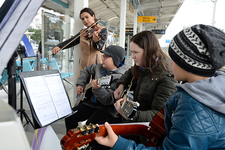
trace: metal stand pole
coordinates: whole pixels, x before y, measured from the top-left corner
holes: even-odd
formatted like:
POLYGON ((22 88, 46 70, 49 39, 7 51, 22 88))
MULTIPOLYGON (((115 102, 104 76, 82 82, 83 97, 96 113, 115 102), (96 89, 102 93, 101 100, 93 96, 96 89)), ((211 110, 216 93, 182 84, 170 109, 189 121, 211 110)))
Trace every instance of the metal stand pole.
MULTIPOLYGON (((34 126, 32 122, 26 113, 24 108, 23 107, 23 89, 22 82, 20 82, 20 88, 21 86, 20 93, 21 91, 20 96, 20 100, 21 100, 20 104, 20 108, 17 112, 17 114, 20 113, 20 117, 22 124, 23 122, 23 115, 26 121, 26 123, 22 126, 25 126, 30 123, 33 128, 34 128, 34 126)), ((21 72, 23 71, 23 58, 21 58, 21 66, 18 67, 21 72)))
POLYGON ((8 75, 8 101, 9 105, 11 105, 16 111, 16 61, 14 60, 16 60, 15 56, 16 58, 16 53, 14 53, 12 57, 8 63, 7 65, 8 75))

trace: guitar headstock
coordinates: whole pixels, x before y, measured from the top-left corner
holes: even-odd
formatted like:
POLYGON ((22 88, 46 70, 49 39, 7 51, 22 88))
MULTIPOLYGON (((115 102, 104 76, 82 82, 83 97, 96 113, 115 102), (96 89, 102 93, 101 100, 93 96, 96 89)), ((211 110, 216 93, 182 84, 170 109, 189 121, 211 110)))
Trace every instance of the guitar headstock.
POLYGON ((86 125, 82 127, 83 128, 78 127, 67 132, 67 136, 66 134, 62 139, 60 143, 62 148, 62 149, 67 150, 80 150, 85 149, 87 148, 89 143, 91 143, 94 139, 96 135, 96 133, 98 133, 100 129, 98 125, 89 124, 88 126, 86 125))
MULTIPOLYGON (((126 123, 120 124, 111 124, 111 126, 116 135, 141 135, 149 139, 147 145, 146 144, 147 147, 160 145, 164 137, 162 136, 165 134, 164 117, 164 110, 162 109, 153 119, 149 125, 149 122, 126 123)), ((73 129, 67 132, 67 134, 62 138, 60 143, 63 150, 83 150, 87 149, 88 145, 93 141, 96 136, 107 136, 107 132, 105 127, 103 126, 105 125, 96 125, 90 124, 90 125, 79 128, 73 129)))
MULTIPOLYGON (((92 93, 90 90, 88 93, 88 90, 92 87, 91 80, 87 85, 86 83, 84 90, 81 94, 82 95, 77 96, 77 98, 78 104, 85 99, 90 99, 92 94, 92 93)), ((97 79, 98 84, 102 85, 100 86, 109 85, 112 79, 112 77, 110 76, 107 76, 97 79)), ((91 77, 92 79, 92 76, 91 77)))
POLYGON ((138 108, 140 104, 137 102, 131 101, 133 100, 128 100, 125 98, 123 102, 121 107, 124 114, 124 115, 128 118, 137 111, 137 106, 138 108))
POLYGON ((112 77, 110 76, 106 76, 98 79, 98 84, 103 85, 109 85, 111 81, 112 77))

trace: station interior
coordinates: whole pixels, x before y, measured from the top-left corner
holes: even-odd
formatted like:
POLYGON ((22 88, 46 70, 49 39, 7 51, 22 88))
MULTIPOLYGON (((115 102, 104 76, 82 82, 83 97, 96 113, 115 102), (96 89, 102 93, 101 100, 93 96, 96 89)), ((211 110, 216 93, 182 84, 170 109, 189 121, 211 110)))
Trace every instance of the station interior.
MULTIPOLYGON (((33 65, 29 66, 22 65, 25 70, 23 72, 29 71, 33 72, 37 71, 38 47, 41 47, 40 71, 51 70, 46 63, 48 58, 54 60, 57 69, 61 76, 61 80, 66 91, 71 107, 77 103, 76 84, 79 73, 79 60, 81 55, 79 46, 77 46, 61 51, 54 56, 50 54, 55 45, 73 36, 85 27, 80 20, 79 15, 81 9, 85 7, 91 8, 95 13, 100 25, 107 29, 108 33, 108 37, 106 41, 106 47, 112 45, 118 45, 124 48, 126 52, 126 58, 130 67, 134 65, 129 48, 129 42, 133 35, 142 31, 147 30, 153 31, 159 40, 165 35, 167 30, 177 14, 189 0, 81 0, 39 0, 35 4, 35 0, 23 0, 25 1, 14 0, 13 3, 18 2, 17 7, 28 6, 23 8, 27 13, 31 12, 30 15, 21 13, 21 18, 24 16, 28 20, 23 22, 25 27, 22 27, 22 22, 20 25, 21 30, 18 34, 18 39, 16 39, 9 55, 3 55, 4 47, 4 41, 7 41, 9 36, 5 36, 5 39, 0 40, 0 60, 5 57, 0 69, 0 103, 0 114, 8 114, 6 115, 0 115, 0 145, 0 149, 5 149, 9 150, 14 149, 35 149, 35 143, 42 142, 42 150, 61 149, 60 141, 66 134, 64 118, 58 119, 47 126, 48 133, 46 133, 45 140, 38 141, 37 137, 39 131, 32 126, 34 120, 31 108, 26 95, 25 91, 21 92, 21 83, 18 77, 18 71, 16 71, 16 82, 13 87, 14 95, 9 92, 9 81, 5 69, 10 58, 21 41, 24 42, 26 49, 30 49, 27 55, 22 60, 29 63, 32 61, 33 65), (15 128, 16 137, 9 137, 16 141, 16 145, 11 142, 5 142, 8 134, 12 135, 14 131, 11 127, 15 128), (40 37, 36 41, 31 38, 36 33, 33 31, 29 31, 29 28, 35 29, 35 31, 40 31, 40 37), (14 104, 15 108, 9 105, 13 96, 16 101, 14 104), (8 117, 12 117, 11 121, 3 121, 8 117), (6 149, 6 144, 10 145, 6 149), (21 109, 25 114, 21 113, 21 109), (50 145, 54 145, 50 149, 50 145), (45 41, 40 43, 40 41, 45 41)), ((216 7, 220 0, 208 1, 206 0, 205 3, 210 3, 211 9, 212 10, 209 24, 214 25, 216 7)), ((162 40, 161 48, 167 53, 170 40, 171 39, 167 38, 162 40)), ((17 66, 21 65, 21 53, 15 59, 17 66)), ((0 34, 4 32, 5 26, 0 26, 0 34)), ((3 4, 9 0, 3 0, 2 5, 0 2, 0 9, 3 4)), ((201 2, 192 0, 196 4, 201 2)), ((189 23, 181 28, 189 26, 189 23)), ((81 125, 86 122, 80 122, 81 125)))

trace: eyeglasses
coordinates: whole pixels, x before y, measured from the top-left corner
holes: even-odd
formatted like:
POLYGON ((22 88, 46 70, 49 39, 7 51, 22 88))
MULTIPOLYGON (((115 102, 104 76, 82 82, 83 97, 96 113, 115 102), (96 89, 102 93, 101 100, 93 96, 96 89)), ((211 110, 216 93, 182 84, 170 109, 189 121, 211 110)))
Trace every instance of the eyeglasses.
POLYGON ((110 57, 111 56, 105 55, 101 55, 101 58, 104 60, 110 57))

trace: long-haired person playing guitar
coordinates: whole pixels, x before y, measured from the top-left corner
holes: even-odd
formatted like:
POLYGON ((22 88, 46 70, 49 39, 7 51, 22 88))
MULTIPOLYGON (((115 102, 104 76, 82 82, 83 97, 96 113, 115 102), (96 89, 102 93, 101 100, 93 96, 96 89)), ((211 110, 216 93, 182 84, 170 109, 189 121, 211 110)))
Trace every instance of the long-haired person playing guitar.
POLYGON ((82 29, 78 34, 71 38, 59 44, 53 48, 52 53, 53 54, 55 54, 61 50, 69 48, 74 46, 80 43, 81 47, 81 53, 82 51, 80 62, 80 70, 83 70, 85 66, 98 63, 98 64, 102 62, 101 59, 101 55, 100 50, 104 50, 105 44, 107 37, 107 29, 103 27, 96 23, 97 21, 95 14, 92 9, 88 8, 85 8, 80 11, 80 18, 82 22, 87 28, 91 28, 90 32, 87 31, 87 29, 82 29))

